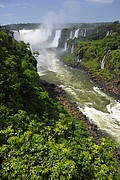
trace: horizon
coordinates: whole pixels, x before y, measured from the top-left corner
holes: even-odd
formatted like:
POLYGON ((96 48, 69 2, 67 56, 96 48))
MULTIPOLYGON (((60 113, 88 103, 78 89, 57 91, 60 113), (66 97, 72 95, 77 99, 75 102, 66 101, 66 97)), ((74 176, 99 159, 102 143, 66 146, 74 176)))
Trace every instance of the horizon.
MULTIPOLYGON (((72 22, 68 22, 61 24, 56 23, 52 25, 57 25, 70 24, 102 24, 100 23, 106 24, 113 23, 117 21, 119 21, 120 24, 120 22, 117 18, 115 21, 111 21, 107 22, 108 21, 94 22, 76 22, 78 23, 72 22)), ((15 23, 5 24, 1 26, 12 25, 17 25, 26 24, 24 25, 31 24, 45 24, 42 22, 24 22, 26 23, 22 22, 18 22, 20 23, 15 23)))

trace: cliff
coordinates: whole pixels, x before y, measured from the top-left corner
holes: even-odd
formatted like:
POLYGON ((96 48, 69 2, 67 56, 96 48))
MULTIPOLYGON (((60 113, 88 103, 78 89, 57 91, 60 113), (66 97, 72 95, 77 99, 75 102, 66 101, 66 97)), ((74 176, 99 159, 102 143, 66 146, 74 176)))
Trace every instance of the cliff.
MULTIPOLYGON (((76 68, 81 68, 85 69, 92 79, 98 83, 101 84, 104 89, 115 94, 120 97, 120 24, 118 23, 113 23, 107 30, 111 28, 111 34, 109 30, 105 37, 101 37, 103 33, 104 32, 100 31, 102 32, 98 39, 96 39, 96 35, 92 36, 87 39, 83 41, 79 41, 79 39, 78 38, 77 43, 74 44, 74 41, 72 42, 74 45, 74 49, 73 54, 67 53, 62 57, 63 60, 66 64, 76 68)), ((102 29, 104 29, 103 26, 102 29)))

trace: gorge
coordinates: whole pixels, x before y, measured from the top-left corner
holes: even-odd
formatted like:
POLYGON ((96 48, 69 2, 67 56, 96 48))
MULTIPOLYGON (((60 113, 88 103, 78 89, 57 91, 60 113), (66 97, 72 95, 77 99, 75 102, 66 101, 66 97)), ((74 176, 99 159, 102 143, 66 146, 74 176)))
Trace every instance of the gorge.
POLYGON ((0 96, 1 100, 0 107, 0 180, 13 179, 63 179, 87 179, 113 179, 118 180, 120 176, 120 118, 120 103, 119 99, 120 81, 120 42, 119 29, 107 28, 104 32, 102 27, 102 31, 97 31, 89 36, 88 30, 85 24, 60 26, 52 29, 49 27, 41 25, 39 27, 31 28, 31 24, 25 28, 21 25, 17 25, 18 29, 13 29, 10 31, 4 27, 0 27, 0 53, 1 77, 0 81, 1 89, 0 96), (114 89, 114 94, 108 93, 114 89), (112 34, 106 32, 112 30, 112 34), (73 38, 77 31, 77 37, 73 38))
MULTIPOLYGON (((83 37, 87 37, 87 29, 81 29, 77 27, 76 30, 66 29, 52 29, 40 27, 39 29, 31 30, 26 30, 14 31, 14 37, 17 41, 22 40, 31 45, 32 51, 39 51, 40 55, 36 57, 37 61, 37 70, 39 74, 41 79, 45 80, 51 83, 53 83, 63 88, 66 92, 69 99, 76 102, 79 108, 88 119, 93 123, 97 125, 97 127, 109 136, 113 138, 116 142, 120 143, 120 103, 116 96, 112 96, 108 93, 103 92, 94 82, 90 80, 88 75, 82 70, 74 69, 65 65, 60 61, 60 57, 63 52, 66 51, 74 52, 74 44, 70 48, 66 41, 70 41, 69 40, 78 38, 79 36, 83 37), (66 32, 63 38, 63 31, 67 31, 66 32), (61 39, 64 38, 64 40, 61 39)), ((101 61, 101 68, 104 69, 104 61, 101 61)), ((105 56, 103 56, 103 60, 105 60, 105 56)), ((90 34, 90 29, 89 32, 90 34)))

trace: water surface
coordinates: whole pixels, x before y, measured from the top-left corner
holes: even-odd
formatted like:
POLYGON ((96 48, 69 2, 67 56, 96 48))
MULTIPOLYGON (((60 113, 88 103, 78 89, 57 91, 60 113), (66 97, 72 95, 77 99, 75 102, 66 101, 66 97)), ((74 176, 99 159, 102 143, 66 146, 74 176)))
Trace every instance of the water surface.
POLYGON ((75 101, 78 105, 80 110, 87 116, 90 121, 97 125, 100 130, 104 131, 114 138, 117 142, 120 142, 120 102, 116 100, 115 99, 115 98, 104 92, 96 86, 96 84, 89 79, 88 75, 86 75, 84 71, 76 69, 73 69, 64 65, 59 59, 57 55, 57 51, 56 50, 44 49, 40 49, 40 55, 37 59, 38 63, 37 67, 40 78, 60 86, 67 92, 67 96, 73 101, 75 101))

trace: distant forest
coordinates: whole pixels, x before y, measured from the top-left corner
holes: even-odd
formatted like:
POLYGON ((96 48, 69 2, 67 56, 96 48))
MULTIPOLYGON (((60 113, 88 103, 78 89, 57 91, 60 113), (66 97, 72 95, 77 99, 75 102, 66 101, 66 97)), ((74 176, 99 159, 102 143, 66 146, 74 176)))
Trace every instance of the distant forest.
MULTIPOLYGON (((14 30, 29 29, 36 29, 40 27, 40 26, 44 24, 42 23, 20 23, 16 24, 12 24, 1 26, 5 29, 10 30, 14 30)), ((111 24, 110 22, 106 23, 102 22, 103 23, 66 23, 64 26, 64 28, 94 28, 98 26, 103 25, 111 24)), ((60 27, 60 25, 56 24, 55 23, 54 27, 60 27)), ((61 23, 61 27, 63 26, 61 23)))

